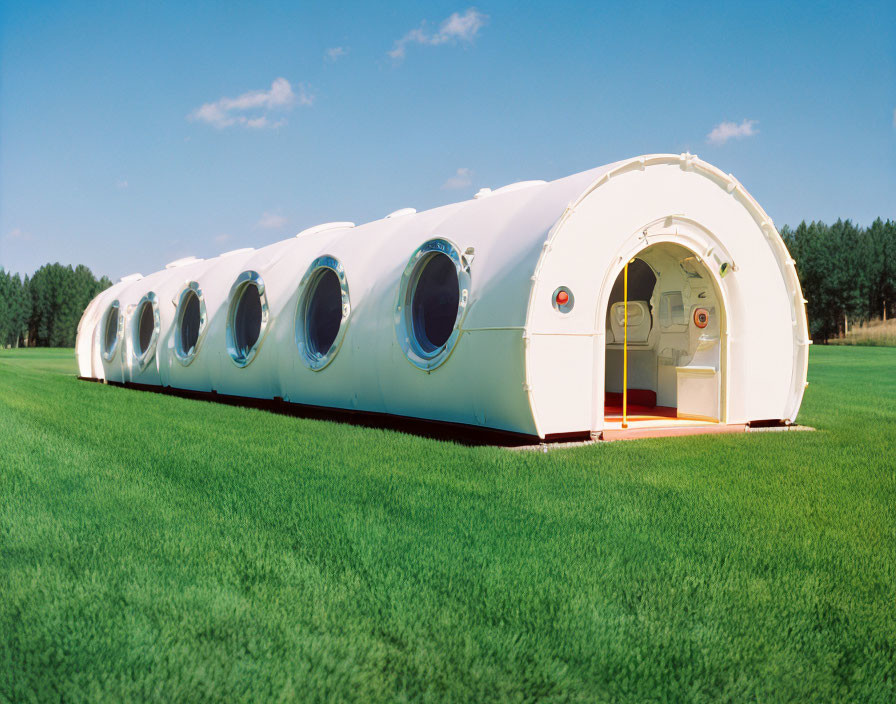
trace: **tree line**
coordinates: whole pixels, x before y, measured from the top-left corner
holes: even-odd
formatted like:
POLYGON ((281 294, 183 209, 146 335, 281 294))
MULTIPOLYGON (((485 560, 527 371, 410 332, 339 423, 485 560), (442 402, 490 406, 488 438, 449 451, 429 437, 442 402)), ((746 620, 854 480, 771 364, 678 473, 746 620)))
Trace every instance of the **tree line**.
POLYGON ((74 268, 56 263, 42 266, 29 278, 10 273, 0 267, 0 346, 7 347, 31 346, 74 347, 79 319, 87 305, 97 294, 112 285, 106 276, 97 279, 87 266, 80 265, 74 268))
MULTIPOLYGON (((896 222, 879 218, 865 229, 847 220, 838 220, 832 225, 814 221, 808 224, 804 221, 796 228, 782 227, 781 234, 795 262, 807 305, 810 333, 816 342, 824 342, 843 333, 846 323, 894 317, 896 306, 896 222)), ((107 277, 96 278, 86 266, 71 267, 56 263, 43 266, 29 279, 0 269, 0 346, 36 346, 73 347, 80 318, 90 299, 112 284, 107 277)))
POLYGON ((879 218, 866 228, 862 228, 847 220, 838 220, 832 225, 814 221, 808 224, 804 221, 794 229, 784 225, 781 234, 794 260, 807 305, 810 333, 814 341, 823 343, 844 333, 846 325, 875 318, 892 319, 896 305, 896 222, 879 218))

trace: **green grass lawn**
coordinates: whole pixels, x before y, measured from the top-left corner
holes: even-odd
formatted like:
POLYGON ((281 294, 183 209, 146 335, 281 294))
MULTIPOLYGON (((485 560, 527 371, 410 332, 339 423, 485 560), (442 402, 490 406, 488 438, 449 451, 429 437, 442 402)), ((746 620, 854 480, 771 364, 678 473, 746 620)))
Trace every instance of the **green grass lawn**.
POLYGON ((72 350, 0 351, 0 700, 489 701, 895 701, 896 691, 896 348, 813 348, 808 393, 799 419, 819 432, 723 435, 604 444, 542 453, 462 446, 387 431, 284 416, 76 381, 72 350))

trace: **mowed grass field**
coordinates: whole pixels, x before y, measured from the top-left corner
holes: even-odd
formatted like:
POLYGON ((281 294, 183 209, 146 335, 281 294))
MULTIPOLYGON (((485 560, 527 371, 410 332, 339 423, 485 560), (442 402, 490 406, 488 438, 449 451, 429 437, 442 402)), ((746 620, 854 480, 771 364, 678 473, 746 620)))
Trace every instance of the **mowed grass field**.
POLYGON ((812 348, 810 381, 800 420, 819 431, 659 439, 538 452, 468 447, 381 430, 311 420, 78 382, 71 350, 0 351, 0 701, 31 701, 853 701, 894 703, 896 688, 896 348, 812 348))

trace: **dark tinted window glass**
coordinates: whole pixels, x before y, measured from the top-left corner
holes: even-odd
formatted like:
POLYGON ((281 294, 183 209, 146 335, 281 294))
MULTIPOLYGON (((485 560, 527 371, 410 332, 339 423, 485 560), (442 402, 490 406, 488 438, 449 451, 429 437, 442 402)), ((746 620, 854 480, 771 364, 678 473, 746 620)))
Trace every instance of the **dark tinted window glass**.
POLYGON ((437 253, 430 256, 424 263, 413 293, 412 302, 413 333, 418 344, 425 352, 432 352, 446 343, 451 335, 457 317, 459 301, 459 288, 456 268, 454 262, 446 255, 437 253))
POLYGON ((198 341, 200 324, 200 303, 198 298, 195 293, 189 292, 186 297, 183 304, 184 308, 183 314, 181 318, 181 333, 182 353, 188 355, 192 352, 198 341))
POLYGON ((318 277, 307 308, 306 323, 306 336, 311 352, 326 356, 336 338, 342 319, 342 293, 338 277, 335 272, 330 269, 325 269, 318 277))
POLYGON ((138 350, 139 354, 146 352, 149 346, 155 326, 152 304, 148 301, 142 305, 139 321, 138 350))
POLYGON ((107 318, 104 334, 104 339, 105 351, 108 353, 112 348, 116 341, 118 330, 119 309, 116 305, 115 307, 110 308, 107 318))
POLYGON ((261 300, 258 289, 255 285, 250 284, 245 286, 239 300, 234 319, 234 339, 238 352, 243 356, 247 355, 258 339, 261 331, 262 311, 261 300))

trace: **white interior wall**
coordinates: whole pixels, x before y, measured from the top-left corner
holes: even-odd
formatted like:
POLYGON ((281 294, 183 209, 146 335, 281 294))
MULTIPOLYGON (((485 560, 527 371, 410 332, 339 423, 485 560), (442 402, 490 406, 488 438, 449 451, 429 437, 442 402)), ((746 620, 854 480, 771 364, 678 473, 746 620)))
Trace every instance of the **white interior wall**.
MULTIPOLYGON (((641 336, 630 334, 628 361, 628 388, 654 391, 657 395, 657 406, 676 407, 677 382, 675 370, 677 366, 688 364, 695 352, 700 335, 720 337, 721 306, 717 298, 711 275, 704 263, 693 263, 693 271, 700 274, 700 278, 688 276, 680 265, 683 260, 694 258, 695 253, 678 245, 665 243, 648 246, 635 257, 649 266, 656 279, 646 302, 650 311, 648 336, 641 342, 641 336), (665 319, 660 309, 665 297, 669 295, 681 296, 681 315, 676 319, 665 319), (709 311, 710 317, 707 327, 700 330, 694 323, 693 314, 698 307, 709 311)), ((610 314, 615 302, 622 302, 622 295, 617 289, 621 289, 624 273, 620 273, 617 278, 607 311, 605 388, 607 392, 621 393, 623 385, 623 337, 620 331, 615 336, 610 321, 610 314)), ((636 288, 631 265, 629 279, 631 289, 636 288)), ((630 299, 630 307, 636 303, 635 299, 630 299)))

